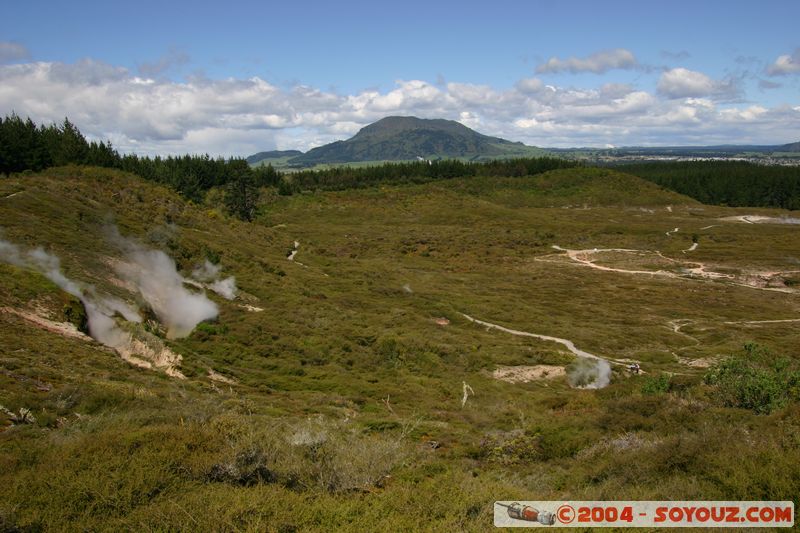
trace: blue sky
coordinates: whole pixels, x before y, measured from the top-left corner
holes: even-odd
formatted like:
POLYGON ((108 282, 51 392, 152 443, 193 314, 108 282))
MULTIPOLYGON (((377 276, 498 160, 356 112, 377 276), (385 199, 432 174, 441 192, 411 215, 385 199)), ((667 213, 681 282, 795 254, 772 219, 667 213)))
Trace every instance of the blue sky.
POLYGON ((385 115, 402 114, 456 119, 483 132, 542 146, 586 146, 795 142, 800 138, 800 1, 730 2, 416 2, 391 3, 369 2, 41 2, 5 2, 0 11, 0 113, 16 112, 44 122, 69 117, 92 137, 111 138, 121 150, 149 153, 184 151, 229 155, 274 148, 307 148, 354 134, 359 128, 385 115))

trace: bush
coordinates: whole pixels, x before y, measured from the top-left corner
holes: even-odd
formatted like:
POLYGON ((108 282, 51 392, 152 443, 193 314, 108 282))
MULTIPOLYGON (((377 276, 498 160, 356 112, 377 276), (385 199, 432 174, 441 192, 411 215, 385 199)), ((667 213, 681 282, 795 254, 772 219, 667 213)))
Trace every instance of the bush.
POLYGON ((789 359, 776 356, 766 349, 750 342, 744 346, 743 353, 728 358, 715 365, 705 376, 706 383, 717 387, 723 404, 727 406, 749 409, 759 414, 766 414, 786 406, 789 401, 796 401, 800 396, 800 371, 789 359))
POLYGON ((661 375, 647 377, 641 387, 641 393, 651 395, 663 394, 669 391, 671 387, 671 376, 667 374, 659 374, 661 375))
POLYGON ((407 457, 409 449, 405 441, 406 427, 391 436, 388 430, 371 436, 343 423, 316 418, 296 423, 267 421, 268 427, 255 428, 253 422, 244 417, 224 417, 213 424, 215 430, 226 434, 227 446, 222 456, 207 469, 205 478, 210 481, 225 482, 240 485, 251 485, 259 483, 278 483, 290 488, 319 489, 330 492, 367 491, 381 485, 390 471, 407 457))

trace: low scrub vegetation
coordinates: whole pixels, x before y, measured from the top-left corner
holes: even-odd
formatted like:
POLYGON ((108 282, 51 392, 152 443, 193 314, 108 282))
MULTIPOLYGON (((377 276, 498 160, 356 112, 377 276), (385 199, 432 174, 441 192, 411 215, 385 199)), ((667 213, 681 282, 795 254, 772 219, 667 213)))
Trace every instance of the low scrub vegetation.
POLYGON ((766 348, 750 343, 745 345, 742 352, 725 359, 714 367, 705 377, 706 382, 716 387, 724 405, 752 410, 756 413, 770 413, 800 399, 800 365, 785 356, 778 356, 766 348))

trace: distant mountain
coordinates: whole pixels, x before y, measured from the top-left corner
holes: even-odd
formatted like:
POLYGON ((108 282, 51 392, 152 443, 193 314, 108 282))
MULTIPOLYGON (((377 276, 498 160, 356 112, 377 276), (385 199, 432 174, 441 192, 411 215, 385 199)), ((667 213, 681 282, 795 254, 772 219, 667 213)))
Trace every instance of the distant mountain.
POLYGON ((246 159, 252 165, 270 164, 279 169, 306 168, 322 165, 353 164, 374 162, 452 159, 475 161, 556 155, 569 158, 590 159, 662 157, 740 157, 754 154, 758 157, 767 157, 773 152, 800 152, 800 142, 777 146, 753 145, 639 147, 544 149, 481 134, 456 121, 441 119, 422 119, 415 117, 390 116, 364 127, 354 137, 314 148, 305 153, 295 150, 260 152, 246 159))
POLYGON ((303 154, 303 152, 296 150, 287 150, 283 151, 277 150, 265 151, 254 154, 246 158, 247 163, 253 165, 261 162, 265 160, 288 158, 292 158, 303 154))
POLYGON ((800 141, 775 147, 774 146, 774 151, 781 152, 800 152, 800 141))
POLYGON ((467 159, 474 160, 543 154, 543 150, 499 138, 483 135, 457 122, 451 120, 393 116, 382 119, 361 129, 355 136, 345 141, 339 141, 313 149, 303 155, 293 159, 291 163, 299 163, 307 165, 370 161, 395 161, 421 159, 467 159))
MULTIPOLYGON (((309 167, 320 164, 336 164, 366 162, 451 159, 474 160, 499 159, 515 157, 534 157, 548 154, 544 150, 499 138, 483 135, 455 121, 440 119, 426 119, 394 116, 382 119, 361 129, 356 135, 346 141, 338 141, 312 149, 303 154, 298 154, 285 161, 289 167, 309 167)), ((263 152, 247 158, 257 162, 284 156, 263 157, 263 154, 275 154, 275 152, 263 152)))

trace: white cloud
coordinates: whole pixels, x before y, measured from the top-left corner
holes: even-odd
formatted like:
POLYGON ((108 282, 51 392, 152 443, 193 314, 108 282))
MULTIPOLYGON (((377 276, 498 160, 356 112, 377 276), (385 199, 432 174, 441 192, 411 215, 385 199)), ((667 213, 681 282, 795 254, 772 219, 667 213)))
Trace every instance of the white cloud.
POLYGON ((0 41, 0 64, 29 59, 30 57, 30 53, 26 47, 19 43, 11 41, 0 41))
POLYGON ((536 78, 532 78, 528 79, 519 80, 516 84, 516 89, 520 92, 526 94, 534 94, 539 92, 543 90, 545 86, 542 81, 536 78))
POLYGON ((703 73, 682 68, 674 68, 663 73, 658 81, 657 88, 659 93, 669 98, 706 97, 711 96, 719 98, 732 98, 738 95, 739 90, 734 80, 714 80, 703 73))
POLYGON ((792 55, 780 55, 773 64, 767 67, 767 74, 771 76, 781 75, 800 74, 800 48, 796 48, 792 55))
POLYGON ((110 139, 120 151, 148 154, 205 153, 216 155, 245 155, 272 148, 305 150, 338 139, 346 139, 366 125, 388 115, 406 115, 457 120, 486 134, 546 147, 657 144, 767 143, 796 140, 800 119, 798 101, 779 109, 721 103, 731 91, 730 83, 715 81, 701 73, 676 68, 663 74, 656 93, 625 84, 607 84, 594 88, 546 85, 536 78, 519 80, 512 88, 502 89, 485 85, 453 82, 439 85, 420 80, 398 80, 389 91, 367 90, 351 94, 339 94, 303 85, 283 89, 259 78, 211 80, 190 78, 181 82, 149 78, 100 62, 88 60, 73 64, 33 63, 0 66, 0 115, 15 112, 39 122, 60 122, 66 115, 91 139, 110 139))
POLYGON ((552 57, 546 62, 537 66, 536 73, 554 73, 566 71, 573 73, 588 72, 599 74, 606 72, 613 69, 630 69, 635 68, 638 64, 636 59, 633 53, 625 49, 620 48, 598 52, 585 58, 571 57, 563 60, 556 57, 552 57))

